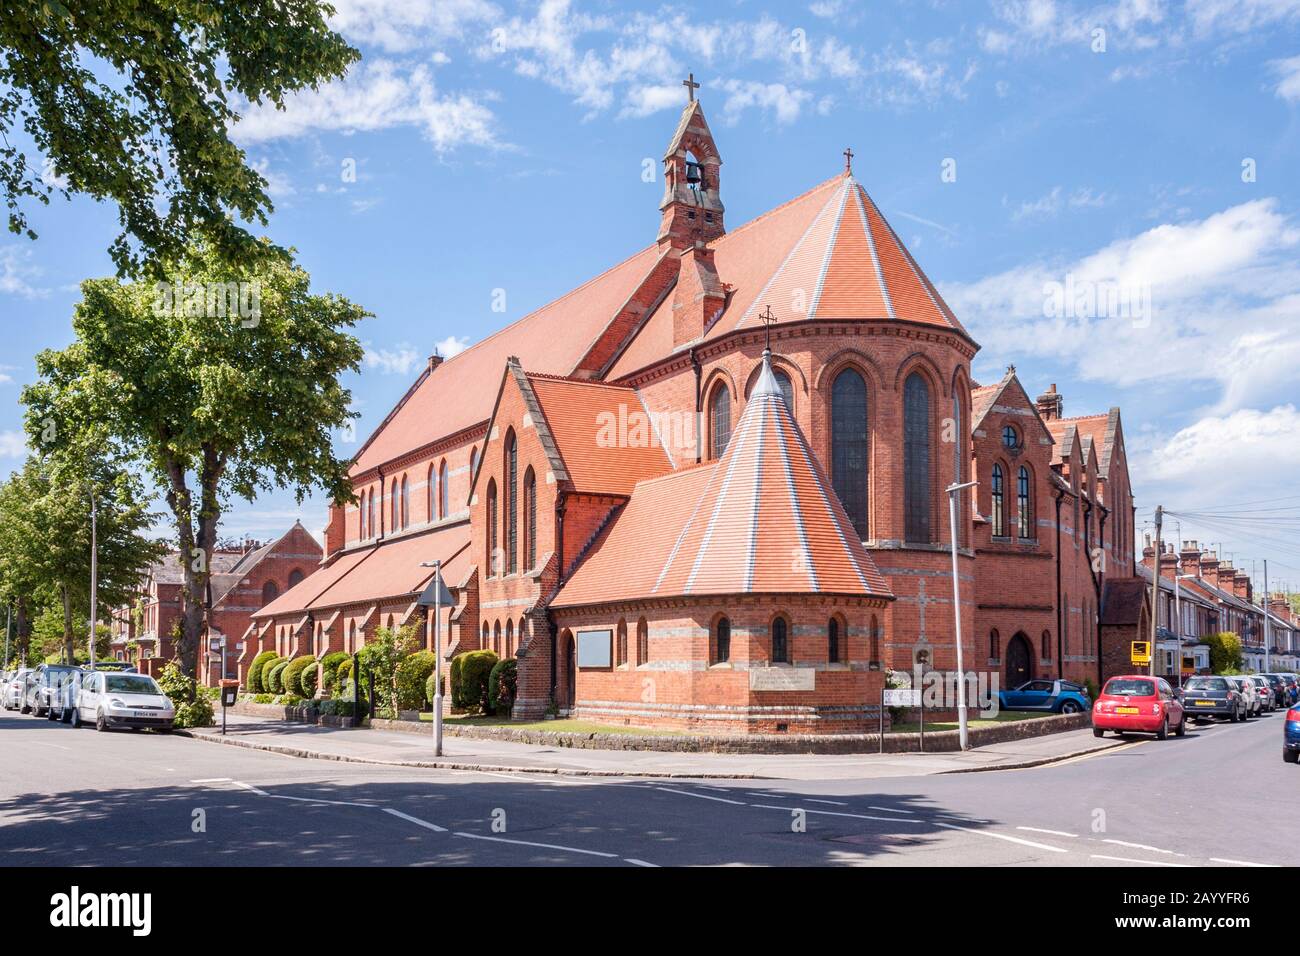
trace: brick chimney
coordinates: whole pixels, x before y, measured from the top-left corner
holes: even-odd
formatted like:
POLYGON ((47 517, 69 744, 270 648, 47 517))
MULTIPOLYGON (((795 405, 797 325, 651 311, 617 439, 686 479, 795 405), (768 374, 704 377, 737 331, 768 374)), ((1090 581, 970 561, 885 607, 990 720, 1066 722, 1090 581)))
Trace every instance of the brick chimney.
POLYGON ((1228 561, 1221 561, 1217 569, 1217 579, 1216 584, 1220 589, 1230 593, 1233 592, 1233 580, 1237 571, 1228 561))
POLYGON ((1169 543, 1162 554, 1160 559, 1161 575, 1169 580, 1173 580, 1178 571, 1178 563, 1179 557, 1175 552, 1172 543, 1169 543))
POLYGON ((697 242, 682 252, 678 281, 674 291, 673 307, 673 341, 675 347, 698 340, 722 311, 726 300, 726 294, 716 269, 713 250, 702 242, 697 242))
POLYGON ((328 557, 341 550, 345 545, 345 511, 343 506, 331 504, 328 511, 328 520, 325 530, 325 538, 324 557, 328 557))
POLYGON ((1249 575, 1239 572, 1233 576, 1233 592, 1235 596, 1249 602, 1252 600, 1252 584, 1249 575))
POLYGON ((435 352, 428 357, 428 370, 431 374, 445 359, 435 351, 435 352))
POLYGON ((1144 543, 1141 562, 1142 566, 1148 569, 1152 568, 1154 564, 1154 549, 1150 534, 1146 534, 1144 539, 1144 543))
POLYGON ((1200 557, 1201 578, 1211 584, 1217 585, 1217 571, 1219 564, 1219 560, 1216 553, 1209 551, 1203 551, 1200 557))
POLYGON ((1292 620, 1292 613, 1290 604, 1285 595, 1280 593, 1275 593, 1270 597, 1269 604, 1269 609, 1276 617, 1290 624, 1292 620))
POLYGON ((1199 577, 1201 573, 1201 554, 1196 540, 1183 541, 1180 557, 1182 565, 1182 573, 1195 575, 1199 577))
POLYGON ((1057 391, 1057 387, 1055 383, 1049 386, 1047 391, 1039 395, 1036 401, 1036 406, 1040 416, 1045 421, 1050 421, 1063 417, 1063 397, 1057 391))

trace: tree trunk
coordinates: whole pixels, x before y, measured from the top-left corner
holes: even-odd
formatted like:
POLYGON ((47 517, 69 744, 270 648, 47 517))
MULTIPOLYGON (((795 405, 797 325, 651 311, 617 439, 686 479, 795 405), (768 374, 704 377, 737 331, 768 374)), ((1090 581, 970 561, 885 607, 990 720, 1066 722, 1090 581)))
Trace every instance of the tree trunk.
POLYGON ((16 635, 20 656, 21 666, 27 666, 30 652, 30 638, 31 626, 27 609, 27 599, 19 596, 16 606, 16 635))

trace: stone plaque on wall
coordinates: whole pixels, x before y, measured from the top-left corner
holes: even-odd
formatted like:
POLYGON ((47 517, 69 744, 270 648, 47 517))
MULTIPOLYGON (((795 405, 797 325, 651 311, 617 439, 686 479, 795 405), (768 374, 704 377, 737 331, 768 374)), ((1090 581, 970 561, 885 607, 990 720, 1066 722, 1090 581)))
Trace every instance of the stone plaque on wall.
POLYGON ((812 668, 754 667, 749 670, 749 689, 760 691, 811 691, 815 689, 815 679, 816 671, 812 668))

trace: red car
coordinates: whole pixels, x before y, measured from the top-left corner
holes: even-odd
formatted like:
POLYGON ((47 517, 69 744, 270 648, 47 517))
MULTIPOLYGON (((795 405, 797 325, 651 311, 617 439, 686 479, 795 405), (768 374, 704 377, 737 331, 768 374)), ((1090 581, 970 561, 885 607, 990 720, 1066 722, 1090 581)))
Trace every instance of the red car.
POLYGON ((1180 696, 1164 679, 1147 675, 1114 676, 1104 686, 1092 711, 1093 736, 1102 737, 1107 730, 1123 733, 1154 733, 1161 741, 1167 738, 1171 729, 1176 736, 1184 736, 1186 729, 1186 720, 1180 696))

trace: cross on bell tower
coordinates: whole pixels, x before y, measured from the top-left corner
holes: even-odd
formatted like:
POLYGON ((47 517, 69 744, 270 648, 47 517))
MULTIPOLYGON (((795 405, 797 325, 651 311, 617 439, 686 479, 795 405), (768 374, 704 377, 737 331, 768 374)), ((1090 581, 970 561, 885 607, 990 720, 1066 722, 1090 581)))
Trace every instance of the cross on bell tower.
POLYGON ((765 325, 765 352, 770 353, 770 327, 778 321, 778 317, 772 313, 770 304, 767 304, 764 312, 759 314, 758 319, 765 325))
POLYGON ((844 150, 843 154, 845 158, 845 173, 851 175, 852 171, 852 161, 855 155, 850 147, 844 150))
POLYGON ((663 158, 664 193, 660 208, 662 216, 658 239, 659 245, 681 250, 705 244, 725 233, 723 218, 724 208, 719 196, 721 159, 700 103, 694 94, 700 86, 692 71, 682 83, 688 92, 688 102, 682 112, 676 129, 663 158))
POLYGON ((693 72, 688 74, 688 78, 681 83, 688 89, 688 102, 695 102, 695 90, 700 89, 700 84, 694 80, 693 72))

